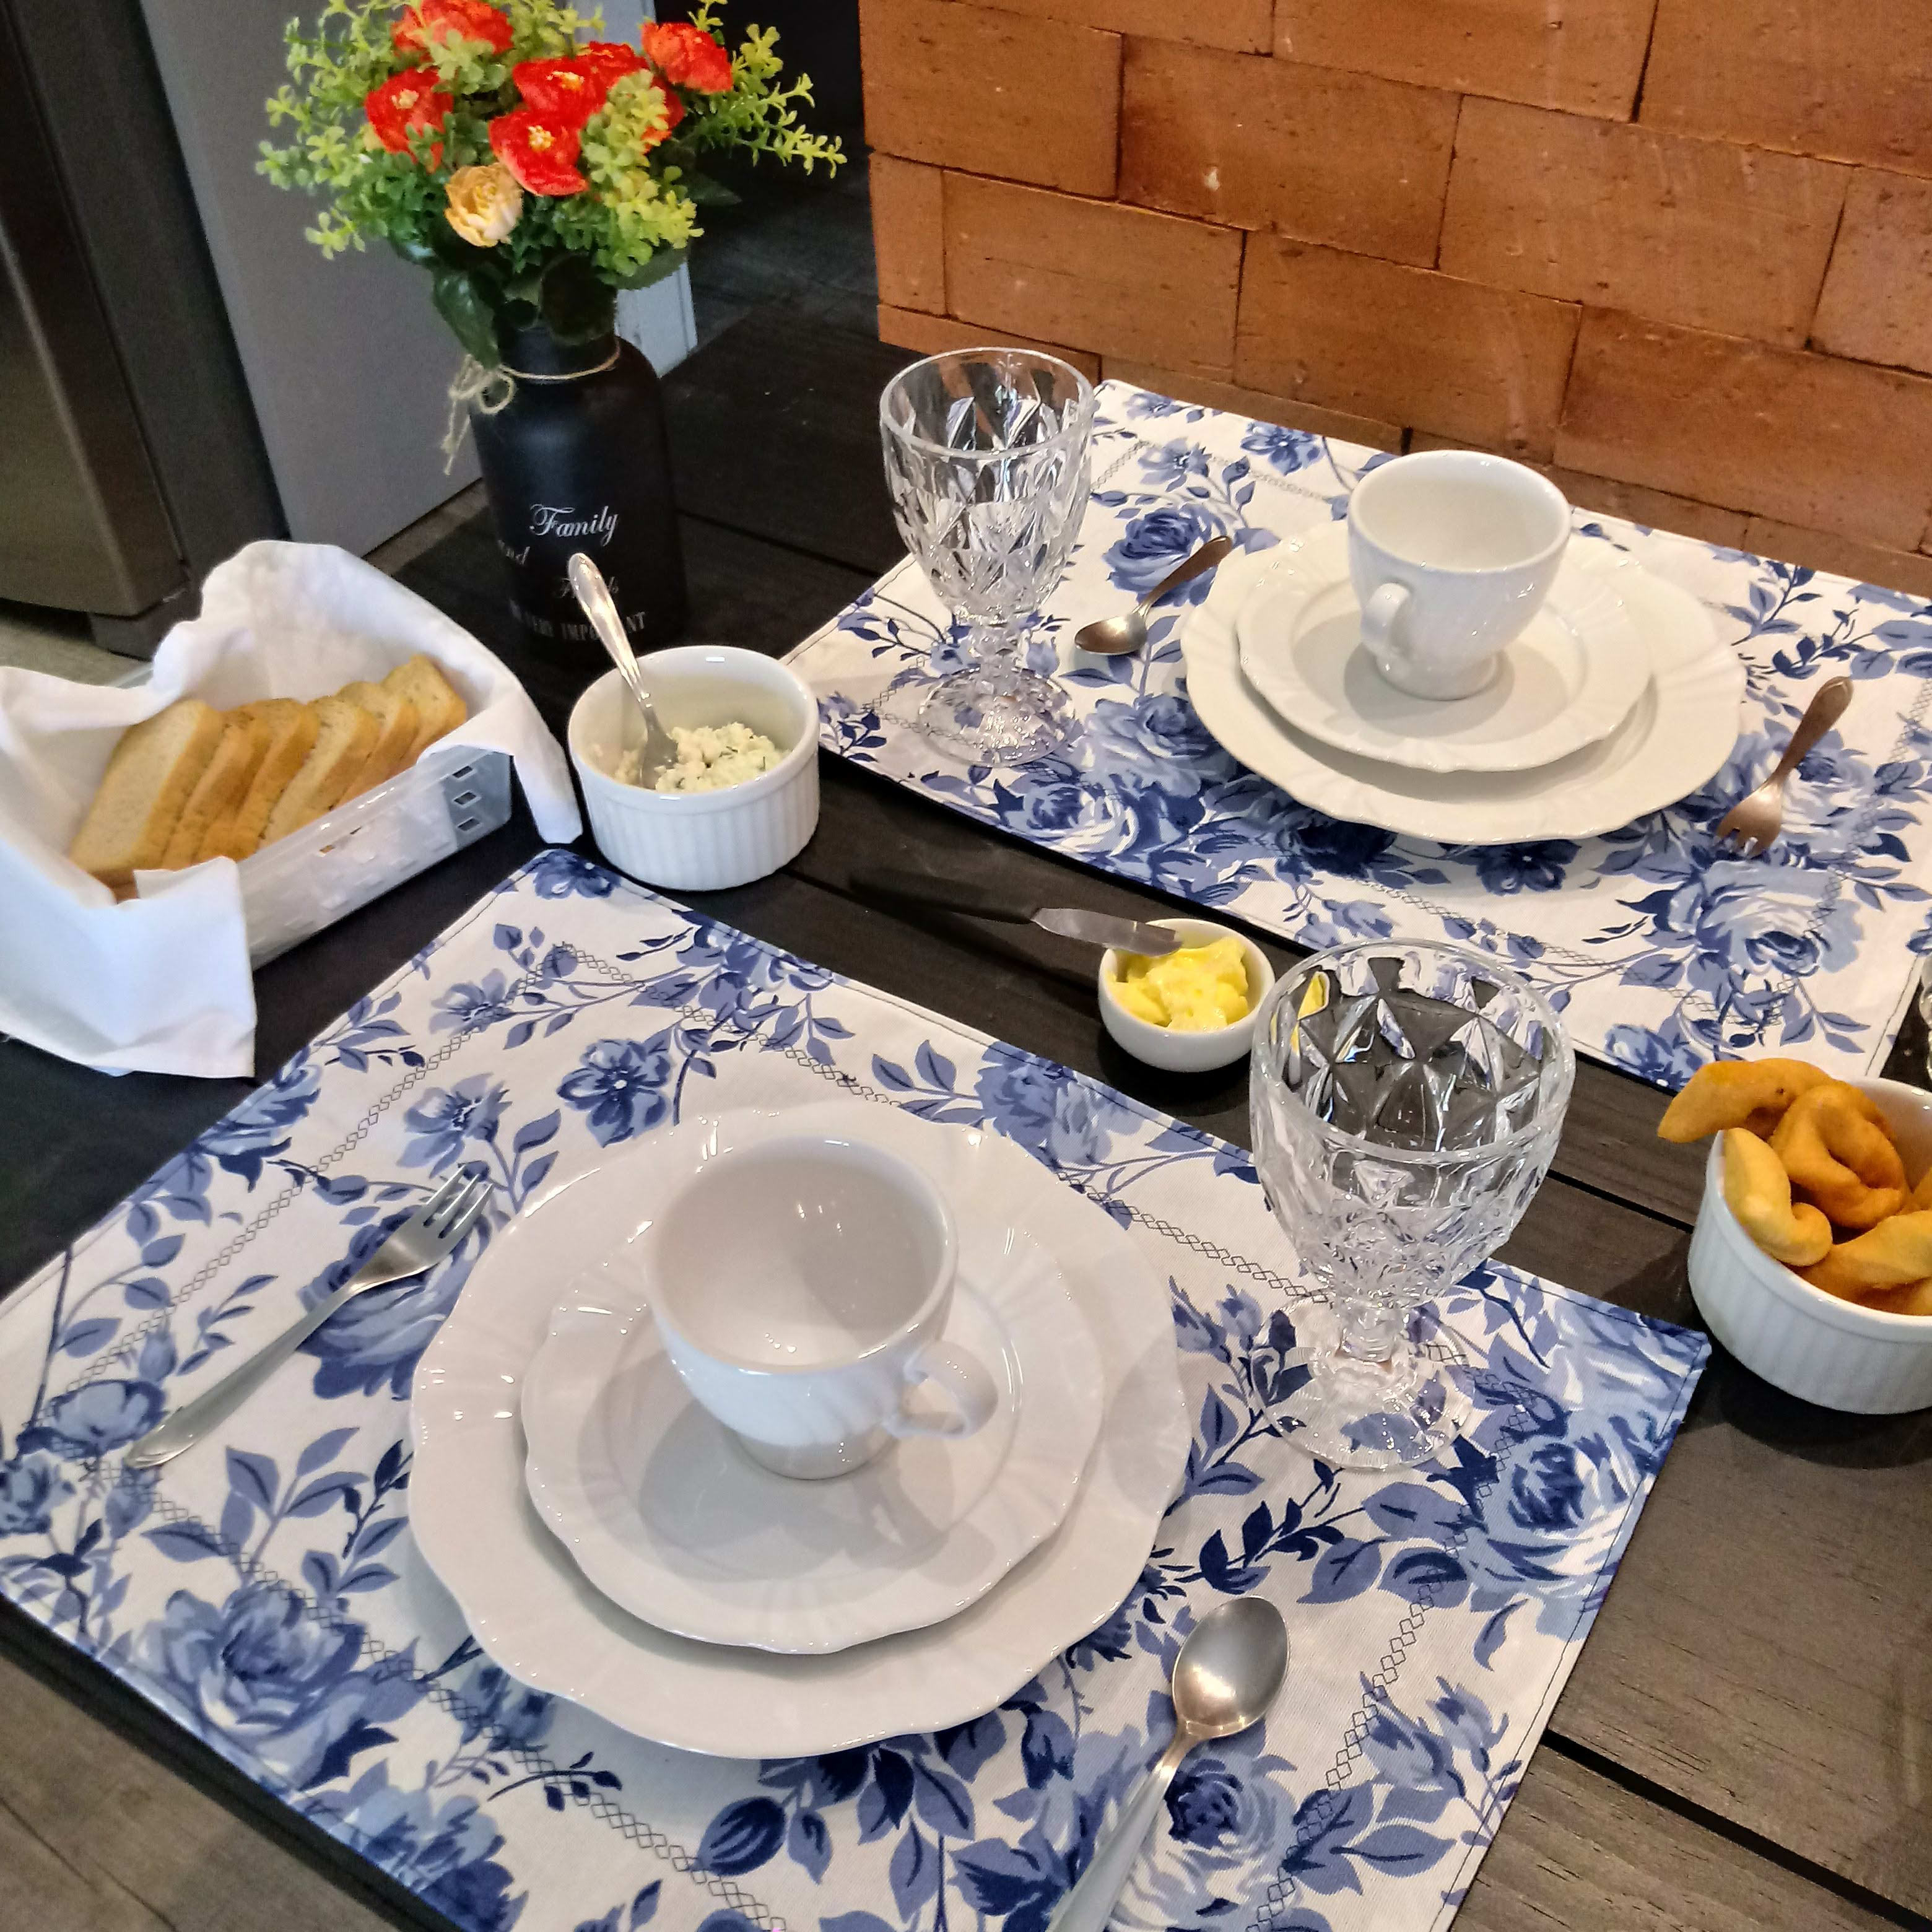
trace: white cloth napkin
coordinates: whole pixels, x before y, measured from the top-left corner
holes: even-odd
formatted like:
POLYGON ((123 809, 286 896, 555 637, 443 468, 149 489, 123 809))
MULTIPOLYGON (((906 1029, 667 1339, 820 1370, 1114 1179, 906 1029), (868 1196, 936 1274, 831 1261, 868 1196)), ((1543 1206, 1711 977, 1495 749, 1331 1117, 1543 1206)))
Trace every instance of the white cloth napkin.
POLYGON ((509 753, 540 832, 556 843, 573 840, 582 830, 566 758, 514 676, 468 632, 380 571, 334 547, 261 542, 247 547, 208 575, 198 618, 174 627, 155 653, 152 681, 136 688, 90 686, 25 670, 0 668, 0 1030, 74 1062, 111 1071, 145 1070, 217 1077, 252 1074, 256 1012, 238 872, 229 859, 137 878, 138 897, 123 902, 64 856, 122 731, 187 694, 225 708, 266 697, 316 698, 357 679, 376 680, 418 652, 434 658, 470 706, 469 719, 442 742, 509 753))

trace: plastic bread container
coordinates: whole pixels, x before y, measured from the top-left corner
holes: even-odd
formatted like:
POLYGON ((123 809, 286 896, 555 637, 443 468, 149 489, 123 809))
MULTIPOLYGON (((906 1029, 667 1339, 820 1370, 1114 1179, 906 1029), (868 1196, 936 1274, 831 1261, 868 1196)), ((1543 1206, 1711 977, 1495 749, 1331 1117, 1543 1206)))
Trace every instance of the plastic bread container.
POLYGON ((506 823, 511 814, 513 762, 506 753, 460 746, 426 751, 410 769, 310 824, 262 848, 238 866, 250 964, 256 968, 506 823))

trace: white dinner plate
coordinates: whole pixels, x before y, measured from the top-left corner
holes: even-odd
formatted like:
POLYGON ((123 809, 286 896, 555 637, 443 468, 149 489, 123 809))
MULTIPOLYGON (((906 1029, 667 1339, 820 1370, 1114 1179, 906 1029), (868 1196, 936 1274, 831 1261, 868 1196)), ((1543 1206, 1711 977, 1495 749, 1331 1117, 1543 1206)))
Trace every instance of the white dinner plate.
POLYGON ((1184 1468, 1191 1431, 1180 1394, 1171 1304, 1166 1288, 1119 1226, 1018 1148, 991 1132, 937 1126, 886 1104, 835 1100, 790 1111, 797 1131, 836 1131, 871 1141, 922 1168, 950 1202, 964 1238, 1023 1232, 1053 1258, 1087 1329, 1106 1406, 1098 1439, 1063 1526, 976 1602, 947 1622, 823 1655, 793 1655, 699 1643, 659 1630, 614 1605, 586 1579, 528 1499, 517 1394, 562 1290, 636 1232, 632 1186, 656 1144, 655 1136, 611 1150, 546 1190, 491 1243, 418 1367, 413 1390, 411 1521, 416 1544, 491 1660, 524 1684, 579 1703, 634 1733, 683 1749, 736 1756, 813 1755, 963 1722, 995 1707, 1052 1657, 1107 1620, 1135 1585, 1184 1468))
POLYGON ((1453 844, 1507 844, 1594 836, 1666 807, 1700 788, 1721 767, 1736 741, 1746 677, 1742 660, 1719 640, 1697 601, 1606 544, 1592 543, 1576 550, 1583 568, 1606 574, 1631 614, 1651 658, 1652 682, 1623 722, 1606 738, 1546 766, 1522 772, 1435 773, 1418 771, 1339 751, 1300 734, 1283 722, 1242 674, 1234 622, 1269 553, 1232 557, 1220 568, 1208 598, 1189 616, 1180 634, 1189 697, 1204 728, 1238 761, 1304 803, 1340 819, 1372 825, 1408 837, 1453 844))
POLYGON ((1542 608, 1501 656, 1496 674, 1484 689, 1464 699, 1441 700, 1412 696, 1387 682, 1360 638, 1360 610, 1351 580, 1347 524, 1336 521, 1297 536, 1264 553, 1258 580, 1234 617, 1240 665, 1251 686, 1298 731, 1342 751, 1426 772, 1511 771, 1541 766, 1606 737, 1630 712, 1650 680, 1649 659, 1641 636, 1612 580, 1584 565, 1574 548, 1565 557, 1542 608))
MULTIPOLYGON (((991 1370, 1000 1401, 988 1424, 969 1437, 921 1436, 896 1441, 868 1465, 832 1481, 790 1480, 758 1466, 690 1395, 663 1348, 631 1256, 622 1251, 585 1272, 551 1316, 549 1335, 524 1378, 520 1394, 531 1498, 590 1580, 614 1602, 661 1628, 704 1642, 794 1653, 826 1652, 942 1621, 979 1598, 1060 1524, 1071 1505, 1100 1425, 1102 1394, 1090 1338, 1051 1256, 1021 1229, 978 1222, 962 1229, 960 1272, 946 1333, 991 1370)), ((715 1149, 796 1131, 789 1114, 748 1111, 715 1122, 691 1121, 653 1138, 651 1160, 632 1165, 632 1208, 640 1222, 715 1149)))

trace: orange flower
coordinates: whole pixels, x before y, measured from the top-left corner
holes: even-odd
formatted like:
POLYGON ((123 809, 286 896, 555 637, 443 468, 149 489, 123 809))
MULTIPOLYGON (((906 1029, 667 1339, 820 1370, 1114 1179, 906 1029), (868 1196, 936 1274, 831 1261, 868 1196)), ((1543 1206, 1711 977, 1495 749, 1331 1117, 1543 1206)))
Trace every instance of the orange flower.
POLYGON ((591 41, 580 47, 577 56, 578 64, 599 76, 607 88, 618 79, 645 68, 647 64, 637 50, 622 43, 591 41))
POLYGON ((586 63, 572 59, 552 58, 520 63, 512 68, 511 76, 526 105, 547 120, 580 128, 604 104, 609 81, 586 63))
POLYGON ((640 29, 640 41, 645 58, 671 85, 701 93, 717 94, 729 92, 733 84, 731 62, 722 46, 710 34, 688 22, 647 22, 640 29))
POLYGON ((507 52, 513 38, 513 27, 507 15, 484 0, 421 0, 408 8, 392 29, 392 42, 399 50, 421 51, 429 42, 443 42, 453 39, 484 43, 496 54, 507 52))
MULTIPOLYGON (((410 135, 441 130, 454 104, 452 97, 428 84, 419 74, 411 70, 394 76, 370 92, 365 98, 365 115, 383 148, 393 153, 410 152, 410 135)), ((438 140, 430 148, 430 165, 440 165, 442 145, 438 140)))
POLYGON ((580 130, 577 127, 546 118, 526 107, 499 116, 488 124, 491 150, 524 189, 535 194, 556 198, 583 191, 589 184, 575 165, 580 149, 580 130))

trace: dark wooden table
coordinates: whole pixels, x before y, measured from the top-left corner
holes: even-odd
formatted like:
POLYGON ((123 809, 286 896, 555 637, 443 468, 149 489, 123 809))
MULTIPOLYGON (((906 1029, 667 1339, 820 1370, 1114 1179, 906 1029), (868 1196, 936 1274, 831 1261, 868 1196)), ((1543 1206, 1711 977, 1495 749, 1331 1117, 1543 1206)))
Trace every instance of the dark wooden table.
MULTIPOLYGON (((1783 1397, 1718 1353, 1547 1733, 1457 1922, 1459 1932, 1677 1927, 1708 1932, 1923 1924, 1932 1904, 1932 1417, 1839 1418, 1783 1397)), ((9 1609, 0 1618, 0 1926, 50 1932, 343 1932, 442 1921, 274 1803, 106 1676, 9 1609)), ((903 353, 773 313, 742 322, 668 379, 697 636, 782 652, 834 612, 899 556, 878 470, 874 399, 903 353)), ((909 860, 1049 898, 1143 914, 1165 902, 1016 844, 827 758, 818 836, 780 875, 694 902, 754 934, 1078 1069, 1236 1142, 1247 1139, 1244 1070, 1189 1080, 1158 1076, 1118 1054, 1097 1025, 1087 955, 1042 934, 875 909, 848 890, 855 866, 909 860)), ((0 1281, 14 1282, 74 1238, 245 1091, 245 1083, 88 1074, 11 1042, 0 1046, 0 1281)), ((1583 1064, 1556 1167, 1504 1255, 1604 1299, 1694 1324, 1683 1270, 1702 1156, 1654 1138, 1661 1096, 1595 1064, 1583 1064)), ((272 964, 260 976, 259 1060, 266 1069, 314 1034, 537 848, 524 818, 272 964)), ((494 549, 480 520, 459 530, 401 574, 505 657, 559 730, 577 682, 532 660, 506 620, 494 549)), ((1923 1065, 1919 1034, 1900 1042, 1895 1070, 1923 1065)))

